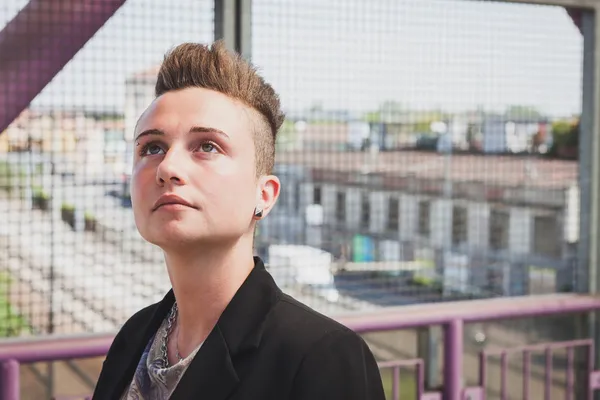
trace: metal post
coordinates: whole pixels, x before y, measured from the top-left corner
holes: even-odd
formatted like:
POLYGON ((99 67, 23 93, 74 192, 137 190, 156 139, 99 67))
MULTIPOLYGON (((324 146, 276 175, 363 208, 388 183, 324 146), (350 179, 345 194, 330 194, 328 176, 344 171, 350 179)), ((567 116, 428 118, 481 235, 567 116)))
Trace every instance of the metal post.
MULTIPOLYGON (((598 293, 599 287, 599 280, 598 267, 600 260, 600 246, 598 242, 600 231, 600 121, 597 111, 600 97, 600 27, 596 22, 595 13, 583 10, 581 18, 581 29, 584 41, 583 62, 582 107, 580 125, 580 221, 580 240, 578 272, 578 290, 583 292, 598 293)), ((598 344, 600 337, 600 329, 597 313, 591 313, 589 321, 589 334, 598 344)), ((600 353, 596 349, 593 362, 597 365, 600 353)))
MULTIPOLYGON (((444 149, 444 175, 443 196, 444 202, 442 206, 443 223, 442 227, 444 234, 442 249, 440 257, 441 262, 436 267, 441 276, 443 284, 443 294, 447 294, 445 278, 446 259, 451 250, 452 240, 453 208, 452 198, 453 196, 453 183, 451 174, 453 146, 453 137, 450 135, 450 149, 444 149)), ((425 360, 425 381, 428 389, 435 389, 439 384, 439 374, 438 349, 441 337, 441 329, 437 326, 431 326, 419 330, 419 356, 425 360)))
POLYGON ((2 400, 19 400, 20 396, 20 372, 19 363, 14 360, 9 360, 2 363, 0 374, 0 392, 2 400))
POLYGON ((594 13, 589 11, 582 11, 581 24, 583 40, 582 95, 582 111, 580 120, 579 173, 580 199, 580 228, 578 252, 577 279, 577 291, 582 292, 594 291, 596 286, 595 277, 595 270, 592 266, 597 259, 595 242, 591 237, 597 228, 597 221, 592 218, 594 192, 599 186, 593 182, 598 172, 597 163, 594 162, 595 145, 597 142, 594 92, 595 58, 595 37, 596 33, 594 13))
POLYGON ((247 60, 251 60, 252 50, 252 0, 236 0, 239 4, 238 8, 239 32, 239 46, 236 50, 247 60))
POLYGON ((223 41, 228 48, 241 54, 244 59, 251 60, 251 46, 252 28, 251 24, 252 10, 252 0, 214 0, 214 39, 223 41))
MULTIPOLYGON (((598 248, 595 238, 598 231, 598 220, 591 217, 595 213, 593 204, 599 196, 593 194, 598 191, 598 162, 593 160, 597 155, 598 140, 600 137, 598 133, 596 111, 596 92, 595 85, 597 73, 597 50, 595 14, 593 10, 581 10, 580 28, 583 39, 582 86, 582 110, 580 120, 579 145, 579 230, 579 236, 577 252, 577 262, 574 273, 576 286, 575 291, 583 293, 589 292, 594 294, 597 290, 596 273, 597 253, 598 248)), ((589 313, 578 321, 578 337, 589 337, 596 338, 594 313, 589 313)), ((586 395, 584 387, 587 382, 587 369, 579 367, 587 362, 578 354, 577 358, 576 379, 578 391, 575 398, 582 398, 586 395)))
POLYGON ((235 49, 235 0, 214 0, 214 40, 222 40, 229 49, 235 49))
MULTIPOLYGON (((598 115, 598 106, 600 102, 600 26, 596 22, 597 12, 589 10, 581 10, 581 30, 583 38, 582 112, 580 122, 579 162, 580 172, 579 182, 580 188, 580 228, 577 273, 577 290, 581 292, 598 293, 600 286, 600 276, 598 272, 600 257, 600 245, 598 241, 600 234, 600 121, 598 115)), ((589 335, 599 344, 600 338, 600 320, 597 313, 590 313, 588 328, 589 335)), ((600 359, 599 346, 595 346, 594 359, 590 361, 596 365, 600 359)), ((578 374, 577 380, 579 385, 584 378, 578 374)))
POLYGON ((439 326, 431 326, 417 329, 417 351, 418 357, 424 360, 424 380, 425 388, 429 390, 434 390, 440 385, 439 380, 439 376, 440 370, 439 365, 438 348, 441 337, 441 331, 439 326))
POLYGON ((463 363, 463 321, 456 319, 444 326, 444 400, 460 400, 462 393, 463 363))

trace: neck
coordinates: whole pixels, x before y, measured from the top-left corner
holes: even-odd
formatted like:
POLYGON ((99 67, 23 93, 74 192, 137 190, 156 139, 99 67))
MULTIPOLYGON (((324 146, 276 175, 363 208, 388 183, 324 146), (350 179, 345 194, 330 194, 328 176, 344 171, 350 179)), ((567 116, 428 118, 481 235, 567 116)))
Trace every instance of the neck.
POLYGON ((252 239, 242 238, 232 246, 218 247, 213 243, 206 247, 200 246, 189 252, 175 251, 165 251, 165 260, 175 296, 178 306, 177 331, 177 341, 180 353, 185 356, 190 353, 204 341, 217 322, 222 313, 254 267, 252 244, 252 239))

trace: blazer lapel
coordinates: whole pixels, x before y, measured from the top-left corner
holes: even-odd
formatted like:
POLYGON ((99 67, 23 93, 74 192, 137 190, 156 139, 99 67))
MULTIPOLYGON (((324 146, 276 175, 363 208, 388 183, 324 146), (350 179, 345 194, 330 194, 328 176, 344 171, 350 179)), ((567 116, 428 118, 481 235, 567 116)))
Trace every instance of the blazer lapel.
POLYGON ((239 383, 239 379, 233 365, 227 345, 219 327, 217 325, 207 338, 182 377, 171 397, 172 400, 202 399, 219 400, 224 400, 235 390, 239 383))
POLYGON ((229 397, 239 385, 247 370, 241 367, 242 354, 247 354, 258 347, 262 338, 263 327, 267 314, 278 299, 281 292, 259 258, 255 257, 255 266, 224 311, 219 320, 188 367, 171 397, 172 400, 202 399, 223 400, 229 397))

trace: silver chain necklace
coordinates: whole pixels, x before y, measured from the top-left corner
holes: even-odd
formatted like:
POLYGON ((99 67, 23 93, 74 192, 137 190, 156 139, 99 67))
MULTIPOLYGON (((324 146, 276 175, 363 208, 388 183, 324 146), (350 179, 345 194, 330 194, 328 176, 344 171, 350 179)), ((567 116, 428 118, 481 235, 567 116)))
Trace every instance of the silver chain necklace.
MULTIPOLYGON (((168 341, 171 334, 175 326, 178 314, 178 307, 176 302, 175 302, 167 318, 167 323, 166 332, 163 340, 161 344, 162 366, 163 368, 167 368, 169 366, 168 355, 168 341)), ((184 359, 179 353, 177 337, 176 339, 175 337, 176 356, 179 362, 184 359)))

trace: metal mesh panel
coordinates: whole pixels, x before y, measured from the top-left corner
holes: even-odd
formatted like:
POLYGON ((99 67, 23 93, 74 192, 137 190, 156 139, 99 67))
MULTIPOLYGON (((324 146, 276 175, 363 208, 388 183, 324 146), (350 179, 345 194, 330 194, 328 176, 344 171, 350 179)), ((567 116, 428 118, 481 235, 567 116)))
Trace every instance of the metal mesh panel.
POLYGON ((286 2, 258 0, 253 2, 253 60, 280 92, 288 116, 278 139, 277 171, 283 183, 283 193, 274 211, 261 224, 256 245, 282 286, 308 303, 329 313, 442 300, 543 293, 572 290, 579 220, 577 144, 581 97, 582 35, 566 10, 556 7, 468 1, 310 1, 286 2), (313 274, 306 273, 306 264, 312 264, 313 274))
MULTIPOLYGON (((275 211, 258 225, 256 248, 282 288, 326 313, 453 299, 572 290, 574 257, 578 238, 577 138, 580 109, 582 36, 565 10, 561 8, 471 1, 307 1, 290 2, 254 0, 252 14, 252 61, 281 94, 287 118, 278 137, 276 171, 284 185, 275 211)), ((0 136, 0 307, 0 335, 112 330, 136 310, 160 298, 169 285, 160 250, 143 242, 134 225, 128 197, 132 131, 137 119, 151 99, 157 66, 168 47, 184 41, 212 41, 212 1, 192 0, 172 2, 129 0, 112 15, 105 7, 75 10, 44 4, 43 16, 72 31, 71 38, 92 37, 61 71, 10 120, 0 136), (80 21, 101 21, 100 14, 109 20, 96 32, 77 31, 80 21)), ((24 58, 9 52, 10 63, 2 63, 2 99, 12 107, 28 95, 17 90, 23 76, 52 78, 46 71, 60 64, 61 51, 50 51, 50 42, 27 47, 40 63, 22 63, 28 68, 8 79, 8 71, 24 58)), ((4 38, 14 31, 11 20, 26 6, 24 1, 9 0, 0 7, 4 38)), ((42 18, 19 21, 38 40, 53 30, 42 18)), ((61 50, 76 45, 63 40, 61 50)))
POLYGON ((213 2, 206 0, 127 0, 120 8, 118 2, 57 2, 8 0, 0 4, 0 40, 3 44, 0 66, 2 104, 12 107, 30 94, 31 88, 46 78, 51 81, 39 94, 35 91, 7 126, 0 126, 0 321, 0 335, 64 333, 113 331, 137 310, 162 298, 170 286, 160 250, 144 242, 136 230, 128 198, 128 181, 131 170, 133 125, 152 99, 157 68, 168 48, 185 41, 208 42, 213 41, 213 2), (28 53, 21 55, 18 45, 28 53), (80 50, 77 40, 85 44, 80 50), (52 78, 53 70, 61 71, 52 78), (77 55, 64 57, 71 51, 77 55), (90 31, 95 24, 98 32, 90 31), (18 36, 23 31, 28 37, 18 36))

